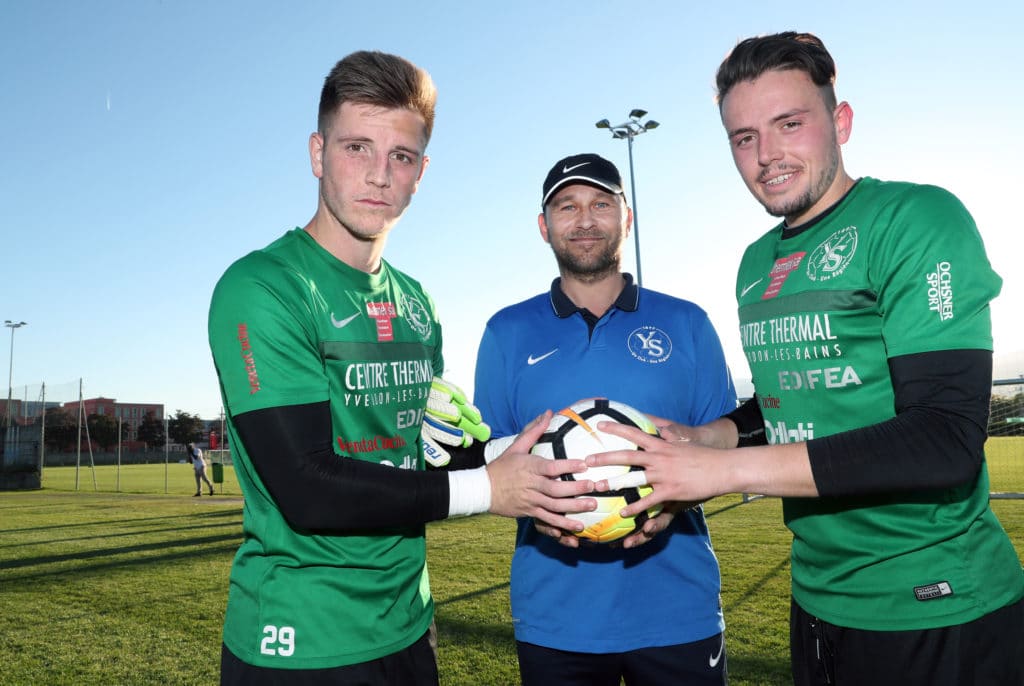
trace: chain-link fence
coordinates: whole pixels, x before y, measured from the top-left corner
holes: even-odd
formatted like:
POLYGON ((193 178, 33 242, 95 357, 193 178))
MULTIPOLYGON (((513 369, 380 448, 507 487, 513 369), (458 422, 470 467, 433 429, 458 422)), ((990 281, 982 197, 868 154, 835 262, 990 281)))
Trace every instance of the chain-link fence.
POLYGON ((993 497, 1005 497, 1024 498, 1024 378, 994 380, 988 431, 989 438, 986 444, 986 458, 989 470, 993 497))
MULTIPOLYGON (((37 488, 44 485, 42 475, 52 469, 59 488, 137 492, 172 491, 171 484, 182 474, 188 482, 194 474, 184 446, 173 441, 176 418, 168 415, 163 404, 122 402, 96 395, 82 379, 62 384, 45 384, 13 388, 10 400, 0 400, 0 490, 37 488), (163 483, 152 483, 161 470, 143 470, 143 465, 165 465, 163 483)), ((225 476, 224 465, 230 465, 230 453, 225 450, 206 450, 209 472, 216 471, 223 489, 233 481, 232 475, 225 476)), ((209 425, 210 440, 220 447, 223 430, 219 419, 202 422, 209 425)), ((205 449, 208 445, 205 440, 196 442, 205 449)))
MULTIPOLYGON (((0 414, 0 447, 0 490, 40 488, 44 470, 54 469, 52 484, 75 489, 138 492, 174 492, 191 487, 193 474, 184 446, 164 442, 162 433, 158 446, 148 446, 138 438, 142 411, 158 407, 160 420, 164 420, 163 405, 140 405, 82 400, 87 391, 81 380, 67 383, 13 389, 9 427, 6 413, 0 414), (144 465, 162 465, 164 470, 144 469, 144 465)), ((986 456, 991 481, 993 498, 1024 498, 1024 377, 994 381, 986 456)), ((230 450, 203 445, 209 474, 222 493, 241 494, 234 477, 230 450)))

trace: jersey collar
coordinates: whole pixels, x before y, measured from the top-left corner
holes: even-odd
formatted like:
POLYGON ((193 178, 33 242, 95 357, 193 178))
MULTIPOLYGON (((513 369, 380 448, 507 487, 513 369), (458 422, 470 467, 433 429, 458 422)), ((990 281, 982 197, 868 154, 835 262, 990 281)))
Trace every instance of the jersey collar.
MULTIPOLYGON (((575 305, 561 289, 561 278, 559 277, 552 282, 550 292, 550 300, 554 313, 560 318, 567 318, 578 312, 589 314, 586 310, 575 305)), ((625 283, 613 306, 618 309, 630 312, 636 311, 638 307, 639 293, 639 288, 633 281, 632 275, 628 273, 622 273, 625 283)))
POLYGON ((817 215, 802 224, 795 226, 789 227, 784 220, 781 225, 782 229, 781 236, 783 240, 797 236, 815 226, 833 213, 839 205, 843 203, 860 182, 858 177, 840 199, 817 215))

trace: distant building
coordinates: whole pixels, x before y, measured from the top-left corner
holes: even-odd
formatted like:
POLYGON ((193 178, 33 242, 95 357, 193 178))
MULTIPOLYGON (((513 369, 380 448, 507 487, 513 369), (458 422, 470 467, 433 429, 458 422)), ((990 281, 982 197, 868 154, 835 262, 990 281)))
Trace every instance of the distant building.
MULTIPOLYGON (((138 427, 146 415, 151 412, 155 418, 162 421, 165 417, 164 405, 159 403, 120 403, 113 399, 99 397, 81 400, 85 417, 92 415, 110 416, 116 419, 120 419, 123 426, 127 428, 125 440, 130 442, 137 440, 138 427)), ((63 403, 63 409, 73 415, 78 412, 79 401, 63 403)))
MULTIPOLYGON (((28 401, 17 398, 12 398, 10 403, 11 407, 11 423, 16 425, 27 426, 32 425, 35 421, 44 411, 44 409, 60 407, 62 403, 55 401, 48 401, 44 403, 40 401, 28 401)), ((4 397, 0 399, 0 417, 7 417, 7 398, 4 397)))

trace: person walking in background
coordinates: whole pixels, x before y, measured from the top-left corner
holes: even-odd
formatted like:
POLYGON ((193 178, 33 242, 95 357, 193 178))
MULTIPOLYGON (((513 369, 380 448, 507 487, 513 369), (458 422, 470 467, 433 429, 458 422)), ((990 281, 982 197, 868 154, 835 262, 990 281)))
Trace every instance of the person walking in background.
POLYGON ((194 497, 201 497, 202 485, 204 482, 208 487, 210 496, 214 495, 214 488, 206 473, 206 463, 203 455, 203 451, 193 443, 191 441, 187 446, 189 460, 192 464, 196 483, 196 490, 194 497))
POLYGON ((834 94, 835 64, 821 40, 811 34, 789 32, 743 40, 723 62, 717 74, 718 104, 736 167, 752 195, 781 222, 748 247, 739 266, 736 288, 742 342, 751 370, 756 396, 731 414, 702 426, 664 426, 671 442, 610 426, 609 431, 637 441, 645 452, 607 454, 587 459, 593 465, 624 462, 643 466, 654 493, 624 511, 638 511, 660 500, 700 500, 726 493, 749 492, 783 496, 785 522, 792 531, 791 661, 795 685, 858 684, 913 686, 1024 685, 1024 575, 1015 549, 989 505, 989 480, 984 455, 992 376, 992 340, 989 303, 1002 288, 971 216, 956 196, 938 187, 849 176, 840 151, 851 135, 854 111, 834 94))
MULTIPOLYGON (((579 154, 557 161, 544 180, 538 226, 555 257, 559 273, 547 292, 499 311, 488 321, 478 351, 474 400, 497 437, 516 435, 544 408, 563 408, 582 398, 599 396, 626 403, 641 411, 687 423, 704 423, 736 407, 736 396, 718 336, 704 311, 693 303, 637 286, 621 269, 622 248, 632 226, 632 213, 623 195, 621 174, 611 162, 595 154, 579 154)), ((623 677, 626 684, 725 684, 727 675, 719 571, 702 508, 674 504, 618 545, 581 544, 576 536, 532 519, 520 519, 511 569, 511 605, 522 683, 526 686, 617 686, 623 677)))
POLYGON ((387 237, 407 208, 429 163, 425 151, 434 121, 436 92, 429 74, 403 58, 382 52, 358 51, 339 61, 326 78, 321 93, 317 130, 309 137, 309 159, 320 189, 313 219, 231 265, 215 287, 209 314, 209 340, 220 383, 235 468, 245 500, 242 543, 232 567, 222 649, 221 683, 238 685, 363 683, 385 686, 437 685, 437 663, 430 636, 434 610, 426 567, 425 522, 482 512, 539 518, 554 526, 583 528, 563 514, 594 508, 594 500, 573 498, 591 490, 592 482, 569 483, 554 477, 586 468, 579 459, 561 464, 527 453, 550 420, 550 412, 540 416, 511 447, 485 466, 443 471, 426 471, 420 431, 434 379, 443 369, 441 326, 431 300, 418 282, 382 259, 387 237))

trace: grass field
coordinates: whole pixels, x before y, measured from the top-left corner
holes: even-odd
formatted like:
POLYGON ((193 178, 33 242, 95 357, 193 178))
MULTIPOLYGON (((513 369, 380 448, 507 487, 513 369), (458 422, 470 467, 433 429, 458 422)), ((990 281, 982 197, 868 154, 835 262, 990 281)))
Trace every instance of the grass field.
MULTIPOLYGON (((46 468, 43 491, 0 493, 0 641, 6 656, 0 675, 2 685, 71 684, 79 685, 216 684, 218 675, 220 639, 231 559, 241 537, 241 500, 230 468, 225 469, 224 495, 195 498, 190 466, 173 464, 132 467, 132 493, 93 493, 91 469, 79 472, 79 492, 75 492, 75 468, 46 468)), ((514 522, 496 517, 482 516, 429 525, 428 552, 439 633, 440 667, 443 685, 506 686, 518 682, 508 602, 508 568, 512 550, 514 522)), ((705 508, 722 569, 730 680, 734 686, 789 684, 787 640, 789 569, 789 535, 781 523, 781 503, 768 497, 742 505, 738 496, 711 500, 705 508)), ((993 501, 993 506, 1016 545, 1019 555, 1024 555, 1024 501, 993 501)), ((116 478, 113 467, 96 469, 97 488, 113 490, 116 478)), ((127 474, 122 466, 122 491, 127 474)))
POLYGON ((988 439, 985 445, 986 458, 991 482, 990 487, 993 492, 1003 492, 1024 493, 1024 437, 993 437, 988 439))

